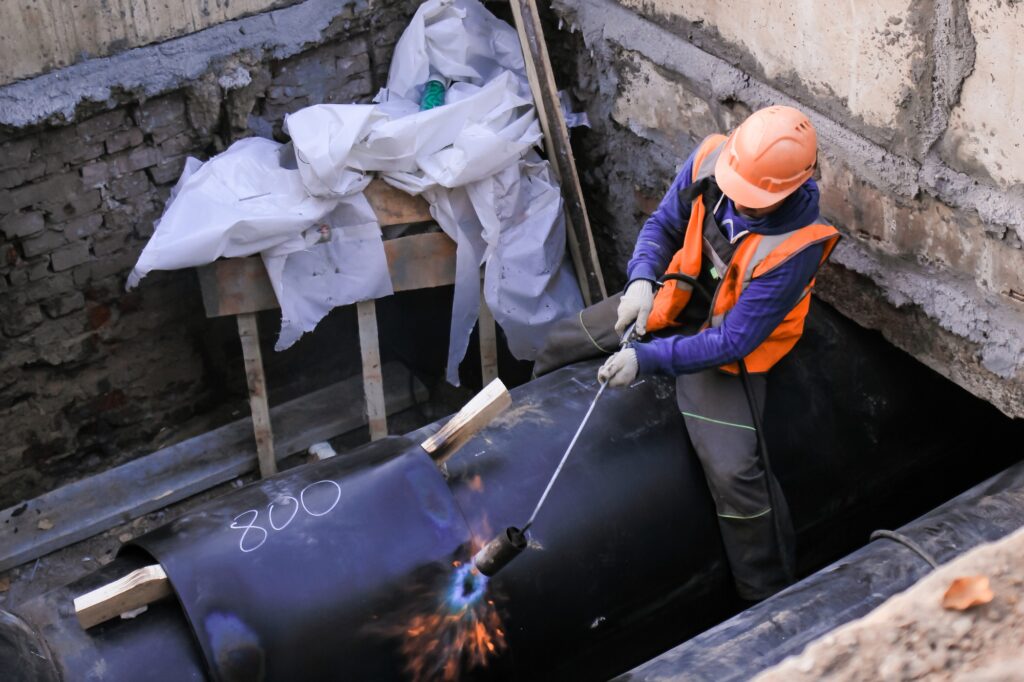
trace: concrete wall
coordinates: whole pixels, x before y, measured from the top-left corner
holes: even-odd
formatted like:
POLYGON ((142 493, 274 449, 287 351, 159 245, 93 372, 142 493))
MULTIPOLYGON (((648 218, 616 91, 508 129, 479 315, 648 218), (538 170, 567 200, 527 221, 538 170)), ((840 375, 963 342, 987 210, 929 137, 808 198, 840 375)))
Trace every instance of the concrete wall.
MULTIPOLYGON (((372 13, 365 3, 309 0, 286 8, 216 25, 180 38, 87 61, 0 88, 0 434, 0 508, 82 474, 152 450, 191 420, 216 411, 225 399, 217 356, 211 356, 209 337, 217 322, 205 320, 193 272, 156 273, 129 295, 123 286, 188 155, 206 159, 243 135, 279 135, 284 114, 313 103, 368 101, 384 83, 393 46, 418 3, 402 0, 377 3, 372 13)), ((230 319, 226 321, 226 344, 238 344, 230 319)), ((232 388, 244 390, 238 362, 232 388)))
POLYGON ((292 3, 296 0, 164 0, 156 4, 139 0, 105 0, 101 2, 84 2, 80 0, 8 0, 0 4, 0 26, 4 27, 0 45, 0 85, 92 58, 104 56, 197 31, 232 19, 292 3))
POLYGON ((866 0, 854 3, 819 0, 556 0, 554 10, 565 32, 552 41, 572 45, 560 48, 562 74, 586 108, 594 129, 580 136, 578 156, 590 194, 605 268, 619 285, 637 232, 696 143, 711 131, 728 131, 753 110, 778 102, 800 107, 810 115, 819 133, 823 213, 847 235, 819 282, 819 294, 861 324, 881 330, 893 343, 1010 415, 1024 418, 1024 58, 1015 47, 1024 39, 1024 4, 958 0, 866 0))

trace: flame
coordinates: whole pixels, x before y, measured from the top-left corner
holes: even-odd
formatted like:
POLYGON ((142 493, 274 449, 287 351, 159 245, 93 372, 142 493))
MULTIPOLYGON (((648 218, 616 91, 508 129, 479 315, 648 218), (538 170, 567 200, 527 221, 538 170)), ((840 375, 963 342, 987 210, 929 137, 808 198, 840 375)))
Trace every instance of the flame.
MULTIPOLYGON (((409 679, 415 682, 439 681, 452 682, 464 678, 469 670, 486 666, 508 648, 502 621, 486 576, 479 573, 471 561, 455 559, 448 564, 434 564, 421 573, 403 592, 401 598, 403 605, 388 623, 379 623, 372 628, 379 635, 398 640, 399 651, 405 663, 404 669, 409 679)), ((474 550, 480 541, 473 541, 466 549, 474 550)))
POLYGON ((458 612, 440 610, 434 613, 415 614, 406 631, 399 649, 406 661, 405 670, 414 682, 424 682, 428 680, 441 680, 451 682, 461 679, 464 671, 487 665, 490 659, 507 648, 504 632, 493 600, 483 600, 458 612))

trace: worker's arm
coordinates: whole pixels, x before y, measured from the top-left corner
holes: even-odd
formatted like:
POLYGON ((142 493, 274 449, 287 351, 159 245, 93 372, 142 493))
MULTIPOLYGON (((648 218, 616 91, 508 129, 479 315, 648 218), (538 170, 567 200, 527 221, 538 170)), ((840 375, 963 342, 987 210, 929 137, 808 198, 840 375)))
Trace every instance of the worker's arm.
POLYGON ((799 301, 807 285, 814 276, 823 254, 824 245, 815 245, 806 249, 767 275, 753 280, 742 293, 719 327, 708 328, 692 336, 677 335, 635 345, 639 374, 660 373, 674 375, 694 372, 731 363, 747 356, 765 340, 799 301))
POLYGON ((648 280, 654 283, 664 273, 672 257, 682 245, 692 206, 688 203, 684 205, 679 200, 679 192, 692 184, 693 165, 697 149, 695 149, 678 174, 654 213, 649 217, 639 232, 633 255, 627 267, 627 284, 638 279, 648 280))

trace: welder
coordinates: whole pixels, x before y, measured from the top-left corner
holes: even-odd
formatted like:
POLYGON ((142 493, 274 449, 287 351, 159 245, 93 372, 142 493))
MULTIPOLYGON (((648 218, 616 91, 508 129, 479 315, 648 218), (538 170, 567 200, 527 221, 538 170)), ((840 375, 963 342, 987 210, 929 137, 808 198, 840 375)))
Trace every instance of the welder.
POLYGON ((628 284, 617 306, 615 328, 618 334, 635 322, 640 341, 613 354, 599 370, 599 380, 613 386, 628 386, 644 375, 659 373, 676 376, 677 400, 715 502, 722 540, 740 598, 760 601, 785 586, 793 574, 793 529, 783 494, 759 455, 757 426, 764 408, 767 372, 794 347, 801 335, 816 274, 840 238, 834 227, 819 222, 819 190, 813 178, 817 159, 817 135, 808 117, 793 107, 772 106, 753 113, 729 135, 711 135, 689 157, 660 204, 641 229, 627 271, 628 284), (740 359, 749 373, 748 393, 740 382, 740 359), (711 301, 696 293, 686 277, 711 294, 711 301))

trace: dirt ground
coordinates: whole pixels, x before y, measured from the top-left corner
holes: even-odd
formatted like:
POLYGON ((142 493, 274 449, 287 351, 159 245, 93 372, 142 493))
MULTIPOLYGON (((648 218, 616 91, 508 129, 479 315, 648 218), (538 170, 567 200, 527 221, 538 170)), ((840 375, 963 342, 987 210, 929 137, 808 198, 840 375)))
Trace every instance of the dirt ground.
POLYGON ((937 569, 908 590, 891 598, 869 614, 840 628, 810 645, 801 655, 789 658, 755 678, 757 682, 790 682, 804 680, 850 681, 857 680, 930 680, 964 682, 1007 682, 1024 680, 1024 528, 999 541, 981 546, 937 569), (945 609, 942 605, 943 597, 953 580, 968 576, 987 576, 993 596, 989 603, 973 606, 963 611, 945 609))

